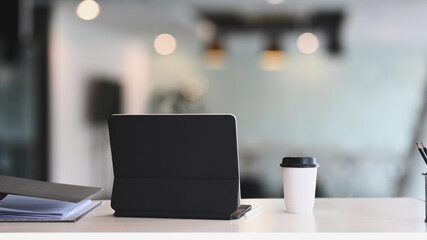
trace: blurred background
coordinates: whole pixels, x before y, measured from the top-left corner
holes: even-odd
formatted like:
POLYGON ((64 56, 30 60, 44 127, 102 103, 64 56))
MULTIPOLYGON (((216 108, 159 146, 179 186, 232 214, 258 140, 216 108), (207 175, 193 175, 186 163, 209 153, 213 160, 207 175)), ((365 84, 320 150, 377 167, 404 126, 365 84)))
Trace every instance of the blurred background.
POLYGON ((424 179, 421 173, 427 169, 415 146, 416 141, 427 140, 427 32, 422 30, 427 19, 427 2, 422 0, 369 0, 351 1, 329 0, 127 0, 20 0, 3 2, 0 16, 0 174, 72 184, 102 186, 105 190, 97 197, 110 198, 113 176, 107 125, 108 116, 112 113, 140 114, 149 113, 231 113, 237 116, 242 187, 242 197, 283 197, 280 162, 284 156, 314 156, 319 160, 317 197, 412 197, 424 199, 424 179))

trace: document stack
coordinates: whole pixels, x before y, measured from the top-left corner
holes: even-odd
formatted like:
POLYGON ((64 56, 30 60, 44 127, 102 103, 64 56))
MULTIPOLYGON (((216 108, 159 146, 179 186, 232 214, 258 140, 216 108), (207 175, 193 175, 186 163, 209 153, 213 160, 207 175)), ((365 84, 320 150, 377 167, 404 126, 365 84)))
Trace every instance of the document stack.
POLYGON ((41 222, 58 221, 75 222, 81 218, 101 203, 100 201, 93 201, 88 198, 103 188, 61 184, 0 175, 0 222, 15 221, 43 221, 41 222))

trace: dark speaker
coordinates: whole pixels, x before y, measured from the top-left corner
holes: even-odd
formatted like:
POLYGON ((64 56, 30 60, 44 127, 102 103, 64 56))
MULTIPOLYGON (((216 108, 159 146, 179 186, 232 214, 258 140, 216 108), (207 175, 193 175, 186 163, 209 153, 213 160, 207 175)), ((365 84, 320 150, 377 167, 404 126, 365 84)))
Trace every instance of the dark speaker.
POLYGON ((106 123, 111 114, 121 113, 120 107, 121 103, 121 87, 117 81, 113 81, 113 79, 101 78, 92 81, 89 87, 88 114, 90 121, 94 123, 106 123))

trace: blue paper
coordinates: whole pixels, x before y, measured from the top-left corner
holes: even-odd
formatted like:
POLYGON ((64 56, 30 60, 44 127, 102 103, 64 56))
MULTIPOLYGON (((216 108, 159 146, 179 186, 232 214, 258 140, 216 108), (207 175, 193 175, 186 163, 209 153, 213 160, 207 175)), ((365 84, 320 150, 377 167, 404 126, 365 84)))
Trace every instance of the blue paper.
MULTIPOLYGON (((12 195, 7 195, 4 199, 0 201, 0 219, 6 220, 9 219, 31 219, 35 220, 38 219, 42 220, 51 219, 62 219, 75 214, 83 210, 88 211, 87 208, 93 205, 91 200, 87 199, 82 201, 78 203, 74 203, 62 201, 47 199, 32 197, 12 195)), ((89 210, 93 208, 92 206, 89 210)))

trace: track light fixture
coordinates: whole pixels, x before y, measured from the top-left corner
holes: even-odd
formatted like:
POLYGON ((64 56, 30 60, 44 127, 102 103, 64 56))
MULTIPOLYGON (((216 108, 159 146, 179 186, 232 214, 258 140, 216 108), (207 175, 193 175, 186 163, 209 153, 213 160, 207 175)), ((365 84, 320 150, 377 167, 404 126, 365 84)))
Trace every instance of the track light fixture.
POLYGON ((282 49, 279 44, 279 40, 277 36, 271 36, 270 40, 266 49, 262 51, 259 59, 259 63, 261 67, 265 70, 270 71, 278 71, 283 69, 284 68, 285 60, 285 53, 282 49))
POLYGON ((208 68, 213 69, 220 69, 224 68, 225 63, 226 53, 222 43, 221 42, 218 36, 215 36, 213 40, 209 44, 205 51, 205 57, 206 63, 208 68))

